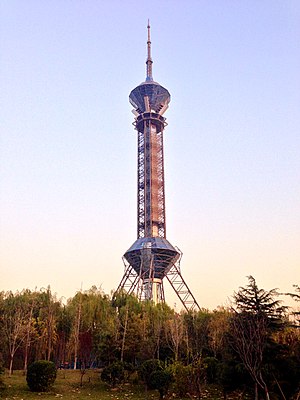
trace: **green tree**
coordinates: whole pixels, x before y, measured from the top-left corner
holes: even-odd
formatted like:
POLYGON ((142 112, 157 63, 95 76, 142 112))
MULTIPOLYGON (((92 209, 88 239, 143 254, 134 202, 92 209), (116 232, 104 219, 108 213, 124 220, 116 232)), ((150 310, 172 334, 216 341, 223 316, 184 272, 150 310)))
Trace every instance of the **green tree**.
POLYGON ((71 332, 73 324, 73 319, 69 309, 66 305, 62 305, 57 316, 56 325, 56 330, 57 338, 54 349, 54 358, 56 361, 58 367, 63 368, 69 365, 68 349, 71 332))
POLYGON ((1 323, 4 334, 6 338, 6 342, 9 356, 9 375, 11 375, 13 371, 13 364, 15 355, 18 349, 22 347, 28 336, 28 330, 30 329, 31 319, 31 314, 29 305, 27 301, 27 296, 18 292, 15 295, 11 292, 6 292, 4 296, 2 304, 3 311, 1 317, 1 323))
POLYGON ((24 362, 23 366, 24 372, 26 372, 28 363, 29 355, 30 350, 32 345, 37 338, 36 323, 35 325, 34 313, 36 308, 37 298, 38 292, 32 292, 28 289, 24 291, 23 290, 22 294, 24 298, 24 302, 27 304, 28 312, 28 320, 25 328, 26 332, 26 335, 23 346, 24 352, 24 362))
POLYGON ((276 328, 277 323, 279 327, 282 325, 282 318, 288 307, 281 305, 281 301, 277 299, 279 295, 278 289, 272 289, 268 291, 263 289, 259 289, 254 278, 250 275, 248 278, 249 284, 245 287, 241 287, 238 292, 234 293, 233 297, 234 303, 234 310, 238 312, 243 312, 255 315, 261 316, 266 319, 268 323, 268 327, 272 328, 276 328))
POLYGON ((174 312, 171 318, 168 319, 167 324, 167 336, 169 345, 171 350, 172 350, 175 362, 177 362, 179 358, 180 348, 181 344, 183 343, 184 333, 184 321, 183 314, 179 314, 174 312))
POLYGON ((226 344, 226 340, 229 330, 230 312, 224 308, 220 308, 214 311, 210 316, 208 324, 208 346, 214 357, 222 357, 222 353, 224 352, 224 347, 226 344))
POLYGON ((190 312, 184 314, 185 327, 186 333, 184 339, 186 347, 186 358, 188 363, 195 362, 193 361, 200 360, 204 356, 210 354, 209 345, 209 327, 210 321, 212 317, 212 313, 207 310, 203 309, 197 312, 190 312))
POLYGON ((67 307, 68 312, 71 323, 69 339, 69 359, 74 361, 74 366, 86 364, 94 364, 97 358, 101 360, 110 362, 114 360, 115 347, 115 311, 108 296, 104 294, 102 290, 94 286, 88 290, 76 293, 74 297, 68 300, 67 307))
POLYGON ((264 374, 265 351, 271 334, 283 326, 283 315, 285 308, 281 306, 281 302, 277 299, 278 293, 276 289, 269 290, 259 289, 254 278, 250 275, 248 278, 249 282, 246 287, 241 287, 238 292, 233 295, 234 304, 232 308, 233 314, 231 320, 232 345, 240 357, 246 369, 252 378, 255 386, 255 399, 258 399, 258 390, 261 389, 264 393, 266 400, 270 399, 269 391, 264 374))
POLYGON ((37 292, 35 309, 36 309, 35 315, 36 321, 36 329, 38 333, 38 338, 36 343, 35 352, 35 359, 44 359, 49 361, 53 359, 55 346, 58 338, 57 333, 57 322, 62 308, 61 301, 57 300, 56 296, 52 294, 50 286, 46 288, 42 288, 38 293, 37 292))
POLYGON ((134 295, 128 295, 124 293, 118 293, 115 298, 113 304, 116 312, 115 315, 115 334, 117 345, 119 349, 119 360, 131 363, 136 363, 137 359, 140 355, 145 332, 145 322, 146 324, 144 309, 144 304, 137 299, 134 295))
POLYGON ((149 359, 158 358, 156 359, 165 360, 172 357, 172 348, 170 345, 170 334, 168 321, 172 320, 174 316, 174 311, 165 303, 154 304, 151 301, 143 303, 145 307, 144 318, 147 322, 144 338, 144 342, 142 347, 140 359, 143 361, 149 359))
MULTIPOLYGON (((295 285, 292 286, 295 288, 295 292, 293 292, 285 293, 285 295, 289 296, 294 300, 297 302, 300 302, 300 286, 295 284, 295 285)), ((292 311, 292 315, 293 315, 295 319, 295 322, 299 327, 300 323, 300 314, 299 307, 296 311, 292 311)))

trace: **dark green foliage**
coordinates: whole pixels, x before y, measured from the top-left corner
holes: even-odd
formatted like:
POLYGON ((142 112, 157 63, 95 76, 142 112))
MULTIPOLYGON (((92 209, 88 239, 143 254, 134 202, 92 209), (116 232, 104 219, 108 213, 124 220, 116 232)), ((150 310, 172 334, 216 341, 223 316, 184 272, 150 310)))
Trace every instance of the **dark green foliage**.
POLYGON ((217 378, 217 376, 218 360, 214 357, 207 357, 203 359, 203 363, 205 367, 207 384, 208 383, 215 383, 217 378))
MULTIPOLYGON (((250 392, 253 400, 257 386, 258 397, 265 398, 264 391, 269 390, 271 399, 292 399, 299 387, 300 349, 299 320, 294 320, 290 325, 275 289, 267 291, 258 287, 253 277, 249 277, 245 286, 238 289, 233 298, 232 309, 204 310, 178 313, 164 304, 155 305, 150 302, 139 302, 136 297, 123 293, 116 295, 113 300, 95 287, 87 291, 78 293, 64 305, 57 301, 48 288, 33 292, 28 291, 0 293, 0 359, 2 354, 4 366, 9 367, 12 354, 14 369, 27 369, 27 360, 51 359, 62 368, 69 368, 74 361, 76 348, 77 365, 83 374, 86 368, 109 366, 103 373, 103 380, 114 385, 123 382, 144 382, 146 387, 151 388, 150 376, 155 371, 168 370, 174 377, 171 390, 181 398, 191 396, 204 398, 207 387, 223 388, 225 394, 236 390, 250 392), (13 335, 9 338, 6 334, 13 328, 22 328, 14 349, 10 350, 9 343, 13 344, 13 335), (128 365, 112 364, 121 359, 142 367, 135 371, 128 365), (21 318, 16 318, 16 305, 21 318), (169 365, 173 359, 177 360, 174 364, 169 365), (261 382, 261 376, 266 385, 261 382)), ((300 288, 296 285, 295 292, 289 295, 296 300, 300 300, 300 288)))
POLYGON ((56 378, 56 368, 54 363, 49 361, 41 360, 42 361, 37 361, 33 363, 28 367, 26 379, 27 379, 27 383, 31 391, 36 392, 45 392, 49 390, 54 383, 56 378))
POLYGON ((249 377, 245 369, 242 364, 234 362, 236 361, 232 360, 234 359, 218 363, 217 368, 217 382, 222 388, 224 394, 229 393, 237 389, 241 389, 241 388, 249 385, 249 377))
MULTIPOLYGON (((293 286, 295 289, 295 293, 285 293, 285 295, 287 295, 291 297, 291 298, 297 302, 300 302, 300 286, 298 285, 293 285, 293 286)), ((296 325, 300 326, 300 314, 299 307, 297 311, 293 311, 292 313, 294 316, 296 325)))
POLYGON ((275 392, 277 392, 279 396, 282 390, 288 399, 293 397, 300 388, 300 368, 299 361, 295 357, 286 358, 282 359, 280 364, 278 364, 277 369, 277 374, 272 374, 271 378, 273 382, 273 387, 275 392))
POLYGON ((144 381, 149 389, 152 389, 150 375, 154 372, 163 370, 162 364, 161 364, 160 360, 155 359, 151 359, 146 361, 140 366, 139 370, 139 374, 140 378, 144 381))
POLYGON ((288 346, 271 342, 268 346, 266 354, 267 362, 265 369, 265 373, 271 389, 273 393, 276 393, 279 397, 282 391, 287 398, 291 398, 300 388, 300 359, 290 352, 288 346))
POLYGON ((170 385, 172 381, 172 377, 171 373, 165 370, 156 370, 150 374, 149 380, 150 386, 153 389, 159 390, 160 398, 161 399, 166 395, 170 385))
POLYGON ((190 365, 186 366, 181 363, 182 362, 177 362, 173 364, 168 368, 171 373, 172 373, 174 380, 172 389, 175 394, 179 397, 185 397, 187 393, 191 393, 191 382, 192 366, 190 365))
POLYGON ((99 360, 105 364, 109 364, 115 361, 119 358, 119 352, 117 344, 113 335, 108 332, 109 333, 105 332, 96 331, 94 334, 94 342, 95 342, 94 346, 99 360))
POLYGON ((207 382, 206 374, 207 372, 207 364, 205 364, 203 360, 199 359, 190 364, 186 366, 179 362, 177 362, 167 368, 172 374, 173 378, 173 382, 172 389, 175 394, 180 397, 193 396, 196 398, 201 398, 202 392, 202 388, 207 382))
POLYGON ((263 392, 268 399, 269 386, 266 378, 267 376, 265 368, 267 364, 266 349, 272 334, 283 330, 285 324, 284 313, 286 308, 281 306, 281 301, 277 300, 278 293, 276 289, 266 291, 263 289, 259 289, 254 278, 250 276, 248 276, 249 283, 245 288, 241 288, 234 296, 235 309, 233 308, 234 314, 231 319, 231 329, 232 345, 237 353, 252 379, 255 389, 255 399, 258 399, 258 391, 263 392))
POLYGON ((101 376, 102 381, 106 382, 114 387, 118 384, 122 383, 124 380, 125 376, 125 372, 124 363, 120 362, 121 361, 116 361, 111 364, 103 369, 101 376))
POLYGON ((199 400, 202 396, 202 386, 204 385, 206 378, 206 369, 203 360, 199 359, 194 361, 191 365, 191 382, 192 394, 198 398, 199 400))
POLYGON ((234 293, 234 300, 236 311, 240 313, 255 315, 260 318, 266 318, 268 322, 268 327, 275 329, 281 328, 283 324, 283 318, 286 311, 287 307, 281 305, 281 300, 276 299, 279 295, 277 289, 274 289, 267 291, 263 289, 259 289, 254 278, 251 276, 248 277, 249 282, 246 287, 241 287, 237 293, 234 293))
POLYGON ((211 315, 209 311, 203 309, 198 312, 192 313, 188 313, 184 314, 184 319, 187 332, 189 340, 189 353, 187 358, 187 362, 191 362, 204 356, 209 354, 209 339, 208 341, 209 324, 211 319, 211 315))

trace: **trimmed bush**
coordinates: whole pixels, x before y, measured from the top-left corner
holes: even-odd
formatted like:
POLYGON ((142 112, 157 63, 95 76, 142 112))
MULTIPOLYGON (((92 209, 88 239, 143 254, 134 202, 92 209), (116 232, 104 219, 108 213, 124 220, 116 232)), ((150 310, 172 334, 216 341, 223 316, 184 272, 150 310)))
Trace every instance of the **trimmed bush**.
POLYGON ((167 393, 170 385, 172 381, 172 374, 165 370, 157 370, 153 372, 152 372, 150 376, 150 385, 152 389, 154 389, 158 390, 160 395, 160 399, 164 399, 163 398, 167 393))
POLYGON ((42 361, 37 361, 33 363, 28 367, 26 379, 30 390, 34 392, 45 392, 49 390, 54 383, 56 378, 56 368, 54 363, 49 361, 41 360, 42 361))
POLYGON ((142 363, 139 369, 139 373, 140 379, 144 381, 148 388, 149 389, 155 389, 151 386, 151 382, 150 377, 153 372, 163 370, 162 364, 161 364, 160 360, 156 359, 151 359, 142 363))
POLYGON ((176 394, 179 397, 186 397, 186 394, 189 393, 193 392, 191 377, 192 375, 192 366, 190 365, 185 366, 180 362, 176 362, 168 367, 168 369, 172 374, 174 378, 173 388, 172 389, 176 394))
POLYGON ((104 368, 101 374, 101 380, 115 387, 117 383, 118 384, 123 382, 125 377, 125 372, 124 363, 120 362, 121 361, 118 361, 114 362, 110 365, 104 368))

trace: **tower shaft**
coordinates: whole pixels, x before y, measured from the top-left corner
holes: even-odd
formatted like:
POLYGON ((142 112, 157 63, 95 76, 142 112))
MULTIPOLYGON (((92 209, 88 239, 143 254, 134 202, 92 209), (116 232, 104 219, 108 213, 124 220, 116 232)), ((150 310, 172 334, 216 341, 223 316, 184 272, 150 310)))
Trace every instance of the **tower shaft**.
POLYGON ((157 114, 151 113, 145 113, 137 120, 135 125, 138 132, 138 176, 137 199, 138 204, 137 208, 138 212, 137 219, 137 234, 138 238, 149 237, 166 237, 165 212, 164 164, 163 153, 163 140, 164 118, 157 114))

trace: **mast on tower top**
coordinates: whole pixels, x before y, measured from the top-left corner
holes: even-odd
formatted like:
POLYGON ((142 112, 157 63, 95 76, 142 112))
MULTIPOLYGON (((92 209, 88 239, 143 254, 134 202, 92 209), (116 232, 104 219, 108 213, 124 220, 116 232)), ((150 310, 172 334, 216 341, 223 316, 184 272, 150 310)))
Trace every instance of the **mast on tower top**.
POLYGON ((152 66, 153 62, 151 56, 151 47, 150 28, 150 23, 148 18, 148 23, 147 27, 148 31, 147 50, 146 71, 146 81, 153 81, 152 70, 152 66))

